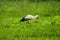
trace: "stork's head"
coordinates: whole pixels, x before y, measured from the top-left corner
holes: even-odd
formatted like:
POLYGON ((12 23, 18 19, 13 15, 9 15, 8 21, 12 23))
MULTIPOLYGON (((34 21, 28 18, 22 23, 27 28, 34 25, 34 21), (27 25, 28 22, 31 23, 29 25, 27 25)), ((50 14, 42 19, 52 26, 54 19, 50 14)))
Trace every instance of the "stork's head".
POLYGON ((37 15, 34 17, 38 19, 39 17, 39 15, 37 15))

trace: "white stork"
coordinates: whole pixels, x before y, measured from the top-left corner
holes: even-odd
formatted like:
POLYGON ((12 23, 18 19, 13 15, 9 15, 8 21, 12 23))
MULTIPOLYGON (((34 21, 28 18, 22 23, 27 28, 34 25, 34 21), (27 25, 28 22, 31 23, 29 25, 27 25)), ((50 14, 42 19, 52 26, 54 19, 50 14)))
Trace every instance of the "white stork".
POLYGON ((35 19, 39 17, 39 15, 34 16, 32 15, 28 15, 24 17, 19 21, 21 22, 28 21, 32 19, 35 19))

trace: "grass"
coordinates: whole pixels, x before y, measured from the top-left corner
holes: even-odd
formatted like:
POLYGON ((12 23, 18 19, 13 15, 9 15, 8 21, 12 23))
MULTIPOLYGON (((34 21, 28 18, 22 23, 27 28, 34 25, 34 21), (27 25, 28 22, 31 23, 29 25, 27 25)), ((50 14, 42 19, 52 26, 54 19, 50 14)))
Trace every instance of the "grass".
POLYGON ((0 40, 60 40, 60 2, 53 1, 47 2, 39 2, 41 3, 37 2, 39 3, 33 2, 27 2, 13 1, 1 1, 0 4, 1 5, 0 8, 0 40), (40 18, 39 19, 31 20, 30 19, 30 23, 25 22, 21 23, 20 21, 23 16, 28 15, 26 14, 39 15, 40 18))

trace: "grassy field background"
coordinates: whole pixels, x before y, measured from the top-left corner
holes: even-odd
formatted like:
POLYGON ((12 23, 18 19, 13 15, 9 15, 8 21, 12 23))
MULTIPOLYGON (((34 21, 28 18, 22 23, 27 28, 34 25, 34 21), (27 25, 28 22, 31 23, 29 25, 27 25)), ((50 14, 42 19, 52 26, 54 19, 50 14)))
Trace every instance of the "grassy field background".
POLYGON ((24 1, 9 1, 5 0, 7 1, 0 1, 0 40, 60 40, 60 2, 58 1, 46 1, 42 2, 44 1, 40 2, 36 2, 24 1), (30 23, 25 22, 21 23, 20 21, 22 18, 23 17, 26 15, 29 15, 27 14, 38 15, 39 15, 39 19, 31 20, 30 19, 30 23))

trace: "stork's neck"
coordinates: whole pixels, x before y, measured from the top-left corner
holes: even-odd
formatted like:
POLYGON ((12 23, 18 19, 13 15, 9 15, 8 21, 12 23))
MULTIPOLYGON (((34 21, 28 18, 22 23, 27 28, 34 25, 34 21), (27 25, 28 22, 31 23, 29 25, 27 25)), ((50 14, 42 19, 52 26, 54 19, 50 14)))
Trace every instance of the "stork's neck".
POLYGON ((37 18, 37 16, 34 17, 37 18))
POLYGON ((37 18, 39 16, 37 15, 33 18, 37 18))

